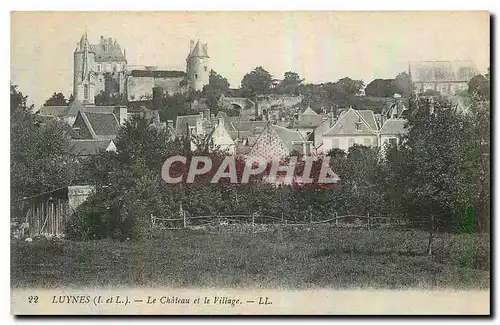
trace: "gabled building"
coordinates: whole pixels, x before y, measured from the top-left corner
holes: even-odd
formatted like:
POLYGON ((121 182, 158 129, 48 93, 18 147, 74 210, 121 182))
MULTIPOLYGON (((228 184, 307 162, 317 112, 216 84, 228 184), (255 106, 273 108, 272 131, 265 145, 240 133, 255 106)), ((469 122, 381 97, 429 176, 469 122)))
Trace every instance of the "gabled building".
POLYGON ((289 125, 288 128, 296 131, 300 133, 304 138, 308 138, 313 132, 323 121, 322 116, 314 111, 309 106, 305 111, 299 114, 297 118, 292 120, 289 125))
POLYGON ((231 137, 225 126, 224 119, 220 118, 216 127, 207 135, 208 137, 215 147, 229 155, 236 155, 236 144, 231 137))
POLYGON ((279 161, 293 154, 313 155, 313 141, 310 141, 304 138, 299 132, 275 125, 269 124, 257 138, 249 153, 250 156, 261 157, 274 161, 279 161))
POLYGON ((377 147, 379 144, 378 134, 379 126, 373 111, 367 110, 356 110, 350 107, 348 110, 342 113, 334 125, 328 131, 323 134, 323 144, 320 152, 325 154, 330 150, 334 148, 338 148, 346 151, 355 144, 358 144, 370 147, 377 147))
POLYGON ((379 140, 380 146, 383 150, 387 145, 396 146, 399 144, 399 138, 407 132, 406 128, 405 128, 407 121, 406 119, 395 118, 393 119, 387 119, 380 129, 379 134, 379 140))
POLYGON ((117 117, 111 112, 95 112, 79 111, 73 125, 73 128, 78 135, 83 139, 90 140, 111 140, 116 138, 118 134, 120 125, 117 117))
POLYGON ((124 124, 128 117, 128 112, 127 107, 123 105, 111 106, 106 106, 84 105, 79 100, 75 100, 66 106, 42 106, 39 111, 40 116, 56 118, 56 119, 64 121, 71 126, 73 126, 79 111, 85 112, 96 113, 114 114, 118 118, 120 125, 124 124))

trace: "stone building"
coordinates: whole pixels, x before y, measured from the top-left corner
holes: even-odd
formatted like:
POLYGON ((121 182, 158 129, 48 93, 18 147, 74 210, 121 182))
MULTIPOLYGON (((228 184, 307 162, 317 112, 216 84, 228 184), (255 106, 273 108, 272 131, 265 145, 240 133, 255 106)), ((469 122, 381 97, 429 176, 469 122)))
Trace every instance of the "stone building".
POLYGON ((417 61, 409 63, 409 74, 410 74, 414 89, 418 93, 423 93, 429 90, 437 91, 446 96, 455 95, 468 90, 468 83, 478 72, 473 62, 471 61, 417 61))
POLYGON ((204 86, 208 84, 210 71, 207 43, 191 40, 190 45, 190 50, 186 59, 186 71, 169 70, 155 66, 128 66, 125 50, 121 48, 116 39, 101 37, 99 44, 90 44, 86 31, 78 43, 74 53, 74 67, 73 96, 85 105, 91 105, 95 103, 95 96, 104 92, 114 95, 118 94, 129 101, 138 101, 153 98, 153 88, 157 88, 170 95, 179 92, 184 92, 189 89, 196 90, 202 90, 204 86))

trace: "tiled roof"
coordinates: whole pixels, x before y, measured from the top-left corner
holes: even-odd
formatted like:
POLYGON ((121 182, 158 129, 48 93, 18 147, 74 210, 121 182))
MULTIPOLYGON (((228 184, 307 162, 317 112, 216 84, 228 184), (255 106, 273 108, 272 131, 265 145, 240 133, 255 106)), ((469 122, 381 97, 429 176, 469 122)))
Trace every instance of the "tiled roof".
POLYGON ((199 117, 200 119, 200 115, 186 115, 184 116, 177 116, 176 121, 176 134, 180 136, 183 135, 187 135, 186 123, 190 126, 196 126, 196 122, 199 117))
POLYGON ((188 56, 193 57, 208 57, 208 55, 206 49, 205 44, 200 43, 200 41, 198 40, 195 46, 188 56))
POLYGON ((85 114, 93 130, 97 136, 114 136, 118 135, 119 127, 119 123, 114 114, 99 113, 85 112, 85 114))
POLYGON ((74 154, 81 156, 86 156, 98 154, 101 150, 106 150, 112 141, 113 140, 72 140, 71 143, 73 146, 73 150, 74 154))
POLYGON ((48 116, 59 117, 66 116, 68 111, 68 106, 42 106, 39 112, 40 116, 48 116))
POLYGON ((344 135, 364 135, 368 134, 372 135, 377 132, 377 126, 375 121, 375 117, 372 111, 357 111, 351 108, 349 110, 341 115, 337 121, 323 136, 344 135))
POLYGON ((305 141, 305 140, 299 132, 275 125, 270 125, 270 126, 276 133, 280 138, 286 147, 291 151, 295 148, 293 142, 298 142, 305 141))
POLYGON ((361 116, 372 130, 377 130, 378 128, 375 117, 373 111, 369 110, 355 110, 356 113, 361 116))
POLYGON ((102 44, 90 45, 91 51, 95 53, 95 62, 107 62, 126 61, 125 55, 124 55, 120 46, 118 43, 113 43, 111 44, 105 44, 107 45, 102 44))
POLYGON ((247 131, 252 133, 259 132, 259 130, 263 130, 268 124, 268 122, 264 121, 241 121, 237 122, 233 122, 231 123, 235 131, 247 131))
POLYGON ((389 119, 387 120, 386 120, 380 131, 381 136, 382 135, 393 135, 402 134, 406 133, 405 124, 406 126, 407 120, 405 119, 389 119))
POLYGON ((76 116, 79 110, 85 110, 85 106, 78 100, 75 100, 69 104, 67 113, 66 114, 66 115, 71 116, 76 116))
POLYGON ((315 116, 320 115, 318 114, 313 110, 312 110, 310 106, 308 106, 305 111, 300 114, 303 115, 311 115, 315 116))

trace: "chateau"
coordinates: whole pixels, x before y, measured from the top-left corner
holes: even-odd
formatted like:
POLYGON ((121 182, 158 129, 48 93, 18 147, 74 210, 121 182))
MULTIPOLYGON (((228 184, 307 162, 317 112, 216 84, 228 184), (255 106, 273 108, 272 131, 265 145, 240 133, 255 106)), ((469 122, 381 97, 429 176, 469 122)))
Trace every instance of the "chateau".
POLYGON ((185 92, 190 89, 195 90, 202 90, 204 86, 208 84, 210 71, 207 44, 191 40, 189 53, 186 59, 186 71, 161 70, 154 66, 145 66, 138 68, 134 66, 128 66, 125 49, 122 49, 116 39, 101 37, 99 44, 90 44, 85 32, 78 43, 74 53, 74 70, 73 93, 74 98, 85 105, 95 105, 95 96, 105 92, 113 96, 120 95, 129 101, 136 101, 149 99, 153 98, 153 89, 160 90, 158 94, 167 93, 172 94, 178 92, 185 92))

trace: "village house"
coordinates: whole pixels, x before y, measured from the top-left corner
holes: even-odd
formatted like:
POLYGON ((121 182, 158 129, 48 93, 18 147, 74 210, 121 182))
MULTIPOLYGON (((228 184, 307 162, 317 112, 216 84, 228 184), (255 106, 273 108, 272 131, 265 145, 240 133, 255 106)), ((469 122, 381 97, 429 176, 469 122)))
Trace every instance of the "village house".
POLYGON ((42 106, 39 111, 40 116, 48 117, 52 117, 64 121, 71 126, 73 126, 79 112, 91 113, 98 114, 114 114, 121 126, 127 120, 128 114, 127 107, 123 105, 110 106, 106 106, 84 105, 79 100, 75 100, 66 106, 42 106))
POLYGON ((249 152, 249 156, 262 157, 272 161, 279 161, 291 155, 296 154, 304 155, 308 156, 313 154, 313 141, 310 141, 304 138, 299 132, 275 125, 269 123, 267 126, 259 136, 249 152))
POLYGON ((320 151, 325 154, 330 150, 336 148, 341 149, 347 152, 349 148, 356 144, 372 147, 378 147, 378 130, 379 128, 373 111, 367 110, 357 110, 350 108, 346 111, 342 112, 334 125, 328 131, 323 134, 323 144, 320 151))
POLYGON ((322 116, 310 108, 312 107, 307 107, 304 111, 291 121, 288 128, 296 131, 300 133, 304 138, 308 138, 314 131, 323 121, 322 116))

